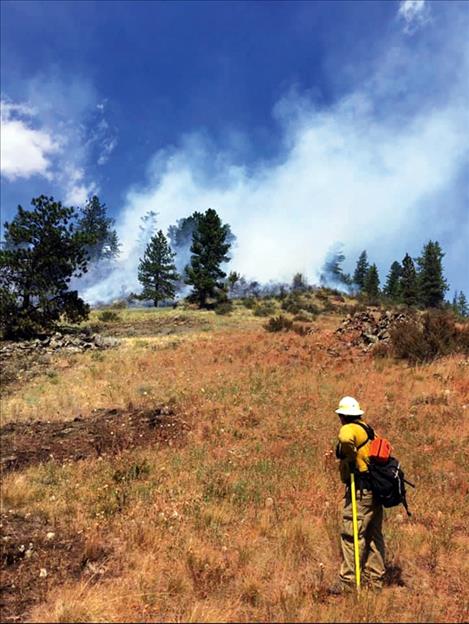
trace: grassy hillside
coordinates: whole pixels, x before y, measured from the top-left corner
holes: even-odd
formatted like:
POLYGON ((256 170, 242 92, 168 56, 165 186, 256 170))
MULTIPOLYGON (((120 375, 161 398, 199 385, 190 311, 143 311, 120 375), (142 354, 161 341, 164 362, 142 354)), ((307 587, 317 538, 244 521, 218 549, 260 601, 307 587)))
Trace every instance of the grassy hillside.
POLYGON ((340 322, 340 316, 319 316, 310 335, 266 332, 262 326, 266 319, 239 305, 231 316, 187 310, 115 310, 121 319, 103 323, 94 311, 92 324, 122 339, 119 347, 108 351, 56 356, 51 370, 15 387, 2 401, 2 425, 45 421, 30 440, 31 454, 29 466, 7 472, 3 481, 2 523, 11 536, 6 548, 31 550, 30 556, 9 557, 3 605, 9 620, 18 615, 38 621, 441 621, 462 622, 468 620, 467 497, 469 370, 467 357, 451 356, 418 368, 388 359, 378 359, 346 345, 332 332, 340 322), (336 580, 340 558, 338 541, 342 490, 332 453, 339 424, 334 409, 342 394, 355 395, 365 407, 370 424, 391 440, 408 476, 418 487, 408 495, 413 517, 408 520, 401 508, 386 511, 388 584, 381 594, 361 597, 328 597, 327 588, 336 580), (40 448, 53 454, 59 443, 67 444, 67 435, 51 425, 62 422, 67 432, 78 416, 81 430, 100 416, 96 409, 115 410, 106 428, 93 428, 93 441, 102 436, 102 445, 66 461, 33 462, 40 448), (128 448, 125 443, 126 423, 155 412, 169 415, 157 425, 170 427, 180 435, 135 434, 128 448))

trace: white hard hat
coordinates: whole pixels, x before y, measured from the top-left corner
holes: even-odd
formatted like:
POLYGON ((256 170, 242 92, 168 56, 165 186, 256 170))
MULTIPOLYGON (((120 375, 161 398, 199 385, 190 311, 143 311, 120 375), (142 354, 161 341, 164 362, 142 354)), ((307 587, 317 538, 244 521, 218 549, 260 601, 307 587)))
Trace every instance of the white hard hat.
POLYGON ((365 413, 360 408, 358 401, 354 398, 349 396, 345 396, 340 400, 338 409, 335 410, 337 414, 347 416, 360 416, 365 413))

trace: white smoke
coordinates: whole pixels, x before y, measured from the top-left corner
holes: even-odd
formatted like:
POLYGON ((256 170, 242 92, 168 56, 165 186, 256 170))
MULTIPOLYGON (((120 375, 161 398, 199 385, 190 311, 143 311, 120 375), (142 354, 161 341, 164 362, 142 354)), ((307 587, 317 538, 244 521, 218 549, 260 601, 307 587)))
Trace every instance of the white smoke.
POLYGON ((461 198, 455 186, 468 162, 469 151, 468 84, 468 46, 464 39, 453 37, 447 47, 439 51, 444 60, 439 65, 425 47, 411 52, 400 45, 387 51, 368 80, 328 109, 316 108, 313 103, 293 92, 276 105, 274 113, 283 129, 285 151, 280 162, 260 164, 254 170, 238 164, 230 154, 217 152, 201 137, 194 135, 186 139, 179 149, 159 153, 150 164, 146 189, 130 189, 117 225, 123 250, 118 269, 104 281, 86 290, 84 297, 91 302, 116 298, 124 289, 137 290, 137 241, 140 218, 150 209, 159 213, 158 228, 165 230, 178 219, 213 207, 230 226, 237 239, 230 268, 263 282, 273 279, 289 281, 294 273, 301 272, 316 283, 325 256, 332 243, 342 240, 346 256, 355 259, 363 248, 386 271, 393 259, 401 259, 412 243, 411 253, 416 253, 429 238, 437 238, 457 221, 457 227, 452 234, 452 246, 468 250, 462 243, 469 235, 468 215, 443 214, 442 196, 449 195, 458 202, 461 198), (457 73, 447 71, 456 62, 457 73))

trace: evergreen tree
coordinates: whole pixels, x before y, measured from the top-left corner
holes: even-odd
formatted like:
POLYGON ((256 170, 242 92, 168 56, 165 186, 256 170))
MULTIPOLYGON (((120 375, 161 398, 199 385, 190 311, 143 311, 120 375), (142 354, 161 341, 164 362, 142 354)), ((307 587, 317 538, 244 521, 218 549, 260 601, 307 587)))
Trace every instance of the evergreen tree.
POLYGON ((369 269, 369 265, 366 250, 363 250, 358 259, 354 273, 353 278, 353 283, 358 286, 360 290, 364 290, 366 277, 369 269))
POLYGON ((434 242, 430 240, 424 247, 422 251, 422 255, 416 260, 419 268, 418 274, 419 296, 421 304, 426 308, 433 307, 441 307, 444 302, 445 293, 449 289, 443 273, 442 260, 444 255, 438 242, 434 242))
POLYGON ((202 213, 196 211, 188 217, 177 220, 176 225, 169 226, 168 231, 168 236, 172 248, 177 254, 186 249, 189 251, 192 244, 192 236, 194 231, 197 226, 198 220, 202 215, 202 213))
POLYGON ((86 251, 89 257, 89 261, 93 263, 105 259, 113 259, 119 254, 119 244, 117 234, 113 226, 115 221, 107 216, 106 205, 101 203, 98 197, 95 195, 89 199, 82 210, 78 222, 78 228, 82 233, 88 242, 86 246, 86 251))
MULTIPOLYGON (((168 226, 168 237, 170 241, 172 249, 176 252, 176 266, 178 270, 182 272, 190 260, 191 249, 193 233, 197 226, 199 219, 203 216, 202 213, 195 211, 192 215, 178 220, 175 225, 168 226)), ((229 225, 227 225, 227 230, 226 243, 233 244, 236 238, 232 232, 229 225)))
POLYGON ((451 307, 454 313, 457 314, 459 313, 458 306, 458 292, 459 291, 455 290, 453 298, 451 305, 451 307))
POLYGON ((400 263, 396 261, 394 261, 391 266, 384 289, 384 293, 394 302, 398 302, 401 297, 401 283, 402 267, 400 263))
POLYGON ((345 259, 345 256, 342 251, 342 247, 340 243, 338 243, 331 248, 327 254, 320 276, 320 284, 326 286, 330 284, 334 286, 341 285, 351 286, 352 282, 352 277, 348 274, 344 273, 342 266, 341 266, 345 259))
POLYGON ((42 195, 32 199, 33 210, 26 210, 19 206, 17 214, 11 223, 5 223, 5 247, 0 252, 0 313, 4 335, 14 337, 26 337, 50 328, 63 316, 72 322, 80 321, 88 316, 89 307, 78 296, 77 291, 68 289, 72 276, 80 277, 87 269, 87 256, 85 248, 89 240, 80 229, 76 227, 77 214, 74 208, 68 208, 48 197, 42 195))
POLYGON ((175 294, 175 289, 174 284, 179 277, 176 271, 175 265, 173 261, 175 254, 171 249, 166 238, 160 229, 157 234, 152 237, 145 251, 144 257, 140 261, 138 272, 138 278, 143 286, 143 291, 139 298, 153 301, 156 308, 159 302, 168 299, 173 299, 175 294))
POLYGON ((400 281, 400 288, 402 301, 409 306, 416 306, 419 302, 419 298, 417 274, 413 260, 407 252, 402 262, 402 271, 400 281))
POLYGON ((469 315, 469 307, 466 296, 465 295, 463 291, 460 291, 458 296, 457 299, 456 305, 457 313, 464 318, 468 317, 469 315))
POLYGON ((227 239, 229 228, 227 224, 223 225, 216 211, 209 208, 205 213, 198 218, 197 226, 193 233, 191 251, 192 252, 190 265, 186 267, 186 284, 193 285, 193 290, 189 298, 198 302, 201 307, 207 307, 208 298, 220 298, 225 294, 223 280, 227 274, 221 269, 220 264, 230 261, 227 255, 230 245, 227 239))
POLYGON ((376 264, 371 264, 368 270, 365 278, 364 287, 364 292, 371 298, 377 298, 379 295, 379 283, 380 283, 378 271, 376 264))
POLYGON ((292 291, 295 292, 303 292, 307 290, 308 286, 307 282, 303 274, 301 273, 297 273, 293 276, 292 283, 292 291))
POLYGON ((235 271, 231 271, 229 274, 227 279, 229 291, 233 293, 236 285, 240 280, 241 279, 241 275, 235 271))

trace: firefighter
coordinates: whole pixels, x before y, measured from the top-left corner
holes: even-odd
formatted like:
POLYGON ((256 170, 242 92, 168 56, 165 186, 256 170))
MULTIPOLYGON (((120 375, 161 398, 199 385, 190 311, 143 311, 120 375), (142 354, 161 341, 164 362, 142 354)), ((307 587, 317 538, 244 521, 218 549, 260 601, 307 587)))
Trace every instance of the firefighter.
POLYGON ((354 546, 350 481, 350 473, 354 470, 357 492, 358 536, 362 578, 364 582, 374 589, 378 589, 382 587, 385 570, 384 559, 385 546, 382 532, 383 514, 383 506, 377 503, 372 494, 368 471, 368 460, 370 441, 366 423, 362 419, 364 412, 357 401, 352 397, 347 396, 342 398, 336 411, 341 423, 336 450, 336 456, 340 461, 340 473, 342 481, 346 486, 342 519, 341 546, 343 559, 340 571, 340 581, 331 590, 332 595, 352 590, 355 582, 354 555, 354 546))

